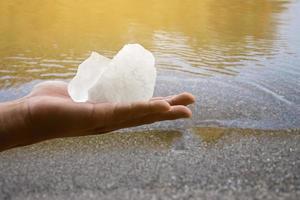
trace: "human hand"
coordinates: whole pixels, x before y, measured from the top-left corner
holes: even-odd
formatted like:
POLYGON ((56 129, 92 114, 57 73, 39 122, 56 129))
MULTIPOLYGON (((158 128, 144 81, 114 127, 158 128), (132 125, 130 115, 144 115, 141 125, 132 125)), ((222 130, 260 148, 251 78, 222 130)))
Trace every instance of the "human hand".
MULTIPOLYGON (((11 113, 12 115, 23 116, 23 120, 11 124, 15 140, 17 137, 18 143, 14 145, 25 145, 53 138, 79 136, 104 133, 119 129, 147 124, 165 120, 171 120, 191 117, 192 113, 190 109, 185 107, 195 101, 193 95, 187 93, 166 97, 159 97, 153 98, 149 101, 128 103, 90 103, 92 102, 78 103, 74 102, 70 97, 67 91, 67 83, 59 81, 47 81, 35 86, 31 93, 18 101, 22 108, 18 111, 21 113, 11 113)), ((22 117, 16 117, 16 119, 22 119, 22 117)))

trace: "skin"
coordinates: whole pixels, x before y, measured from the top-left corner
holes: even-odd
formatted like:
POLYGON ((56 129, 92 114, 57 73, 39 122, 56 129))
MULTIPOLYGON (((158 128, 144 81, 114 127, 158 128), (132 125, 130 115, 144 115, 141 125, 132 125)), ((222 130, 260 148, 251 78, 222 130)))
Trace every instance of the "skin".
POLYGON ((73 102, 67 91, 67 86, 66 82, 50 81, 36 85, 30 94, 20 99, 10 102, 0 103, 0 151, 19 146, 27 145, 54 138, 68 137, 72 137, 105 133, 124 128, 143 125, 165 120, 173 120, 181 118, 188 118, 192 116, 192 111, 186 106, 195 102, 194 95, 188 93, 184 93, 172 96, 151 98, 151 101, 127 103, 94 103, 90 102, 80 103, 73 102))

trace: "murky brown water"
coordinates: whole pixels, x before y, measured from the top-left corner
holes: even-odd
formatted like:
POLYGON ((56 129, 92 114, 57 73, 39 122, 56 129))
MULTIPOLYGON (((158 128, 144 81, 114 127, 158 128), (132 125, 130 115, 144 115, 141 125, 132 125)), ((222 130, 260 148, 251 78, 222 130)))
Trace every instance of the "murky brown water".
POLYGON ((194 93, 198 98, 202 107, 196 107, 196 117, 200 116, 193 125, 198 125, 207 120, 229 121, 242 120, 251 125, 254 117, 256 122, 266 120, 274 124, 285 124, 282 127, 300 127, 300 122, 296 119, 300 112, 298 108, 300 104, 300 17, 300 1, 289 1, 255 0, 251 1, 233 0, 191 0, 187 1, 171 0, 162 1, 154 0, 146 1, 132 0, 126 1, 116 0, 110 1, 102 0, 78 1, 60 0, 43 2, 36 0, 29 1, 0 1, 0 100, 4 101, 20 97, 28 92, 33 84, 42 80, 62 79, 67 80, 74 76, 78 65, 94 50, 111 57, 126 43, 140 43, 155 53, 159 72, 158 84, 155 94, 162 95, 186 90, 194 93), (204 112, 207 116, 201 116, 204 112), (285 123, 290 121, 291 125, 285 123))

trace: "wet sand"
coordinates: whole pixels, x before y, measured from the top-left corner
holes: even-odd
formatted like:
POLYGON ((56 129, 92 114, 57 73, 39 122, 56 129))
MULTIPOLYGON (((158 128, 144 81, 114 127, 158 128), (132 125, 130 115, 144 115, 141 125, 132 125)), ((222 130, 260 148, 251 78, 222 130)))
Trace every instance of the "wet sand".
POLYGON ((1 153, 0 159, 1 165, 0 170, 1 184, 0 199, 132 199, 274 199, 300 199, 300 147, 300 130, 280 131, 270 131, 247 129, 213 128, 194 128, 192 129, 178 130, 116 133, 78 138, 58 139, 22 148, 14 149, 1 153))

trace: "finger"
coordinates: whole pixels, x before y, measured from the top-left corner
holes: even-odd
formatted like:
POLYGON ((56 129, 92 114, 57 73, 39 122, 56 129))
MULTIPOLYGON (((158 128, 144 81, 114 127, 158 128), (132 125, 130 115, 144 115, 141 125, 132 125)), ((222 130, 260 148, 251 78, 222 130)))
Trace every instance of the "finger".
POLYGON ((188 118, 192 116, 192 113, 190 109, 185 106, 179 105, 177 106, 172 106, 172 107, 169 111, 161 113, 153 113, 146 116, 128 121, 123 122, 115 126, 115 130, 118 129, 131 127, 138 126, 146 124, 150 124, 158 121, 173 120, 179 119, 182 118, 188 118))
POLYGON ((150 122, 152 118, 153 119, 156 121, 173 120, 181 118, 188 118, 192 117, 192 112, 188 107, 181 105, 175 105, 177 106, 172 106, 172 107, 169 111, 161 113, 155 114, 150 114, 143 119, 147 121, 149 118, 150 122))
POLYGON ((152 113, 165 112, 171 109, 171 107, 168 102, 167 102, 163 100, 159 100, 157 101, 152 101, 154 102, 149 101, 145 102, 122 103, 118 103, 114 104, 110 103, 106 103, 94 104, 94 108, 93 115, 96 118, 105 116, 106 122, 106 123, 113 124, 118 124, 124 121, 127 121, 147 115, 152 113))
POLYGON ((117 115, 114 117, 118 117, 119 116, 126 119, 126 117, 133 118, 146 115, 152 113, 165 112, 171 109, 171 106, 166 101, 162 100, 157 100, 159 101, 138 102, 134 102, 129 104, 119 104, 116 106, 114 114, 117 115))
POLYGON ((169 100, 167 101, 171 104, 169 105, 187 105, 191 104, 195 102, 195 97, 190 93, 185 92, 175 96, 169 100))
POLYGON ((168 101, 171 106, 176 105, 187 105, 191 104, 195 102, 195 98, 192 94, 185 92, 178 95, 176 95, 165 97, 155 97, 150 100, 151 101, 161 100, 165 100, 168 101))
POLYGON ((169 95, 171 96, 161 97, 154 97, 150 99, 150 101, 163 100, 171 99, 171 98, 175 96, 176 95, 169 95))

